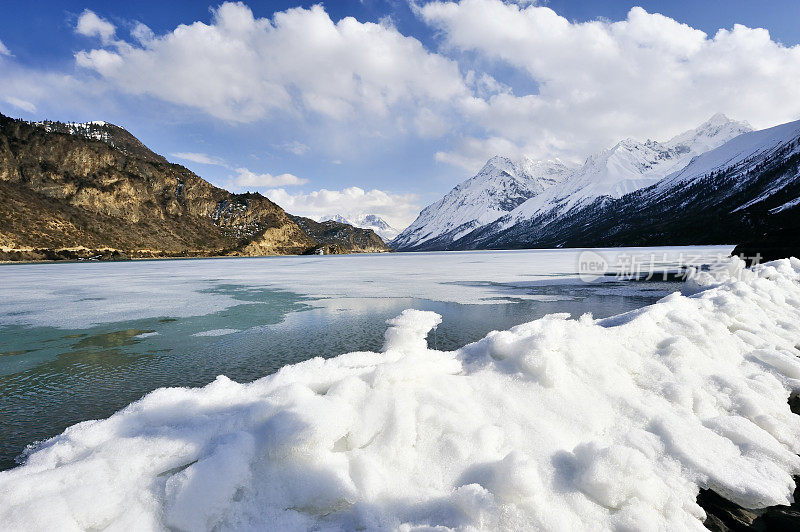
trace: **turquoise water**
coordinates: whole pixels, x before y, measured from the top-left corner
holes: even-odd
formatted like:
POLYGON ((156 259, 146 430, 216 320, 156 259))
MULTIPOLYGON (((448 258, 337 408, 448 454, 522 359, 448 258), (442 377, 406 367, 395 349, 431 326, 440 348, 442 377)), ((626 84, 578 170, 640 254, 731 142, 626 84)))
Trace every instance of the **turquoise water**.
MULTIPOLYGON (((338 287, 335 297, 277 288, 264 281, 280 274, 278 270, 309 262, 255 262, 242 259, 228 262, 212 261, 188 264, 184 261, 91 265, 31 265, 0 268, 7 291, 0 313, 0 469, 12 468, 28 444, 55 436, 74 423, 108 416, 156 388, 168 386, 202 386, 222 374, 238 381, 250 381, 274 372, 282 366, 317 356, 330 357, 346 352, 381 349, 387 320, 408 308, 435 311, 444 317, 441 325, 429 338, 430 346, 450 351, 481 338, 492 330, 506 329, 553 312, 565 312, 575 317, 590 311, 595 317, 604 317, 646 306, 680 287, 676 282, 610 282, 599 284, 563 283, 555 272, 552 279, 522 280, 502 285, 507 301, 499 304, 490 268, 481 282, 475 275, 461 281, 457 264, 437 288, 438 298, 452 290, 450 301, 398 296, 400 287, 389 296, 364 297, 364 288, 350 298, 338 287), (459 302, 459 293, 485 289, 489 303, 459 302), (147 286, 148 293, 137 299, 130 286, 147 286), (77 318, 89 312, 93 323, 77 318), (127 314, 144 318, 116 319, 127 314), (220 274, 221 263, 229 270, 220 274), (112 276, 113 283, 101 284, 112 276)), ((384 269, 392 257, 361 257, 357 263, 362 270, 359 283, 365 286, 374 281, 369 272, 376 263, 384 269)), ((337 275, 325 269, 343 262, 321 261, 311 275, 337 275)), ((420 276, 419 272, 402 270, 396 276, 420 276)))

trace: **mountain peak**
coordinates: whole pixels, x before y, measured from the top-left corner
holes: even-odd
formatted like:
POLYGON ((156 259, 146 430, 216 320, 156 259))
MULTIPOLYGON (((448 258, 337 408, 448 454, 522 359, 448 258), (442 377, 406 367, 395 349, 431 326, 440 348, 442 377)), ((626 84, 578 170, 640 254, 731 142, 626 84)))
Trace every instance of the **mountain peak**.
POLYGON ((701 127, 704 125, 721 125, 729 123, 736 122, 723 113, 718 112, 713 115, 706 121, 701 125, 701 127))
POLYGON ((733 120, 721 113, 717 113, 695 128, 684 132, 663 143, 668 148, 693 151, 697 154, 714 149, 737 136, 754 130, 748 122, 733 120))
POLYGON ((515 160, 505 156, 497 155, 490 158, 476 175, 458 184, 440 200, 426 207, 412 224, 404 230, 392 244, 406 249, 435 239, 454 238, 479 226, 487 224, 508 213, 522 203, 565 179, 571 168, 559 160, 537 161, 525 156, 515 160))
POLYGON ((694 130, 717 129, 725 127, 730 127, 737 128, 748 131, 752 131, 753 129, 749 122, 733 120, 723 113, 716 113, 694 130))

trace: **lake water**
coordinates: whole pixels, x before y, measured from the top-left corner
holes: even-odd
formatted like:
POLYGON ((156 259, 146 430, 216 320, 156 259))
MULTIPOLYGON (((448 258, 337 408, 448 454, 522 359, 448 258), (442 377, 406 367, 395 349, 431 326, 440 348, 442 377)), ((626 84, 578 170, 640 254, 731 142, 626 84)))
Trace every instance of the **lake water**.
POLYGON ((447 351, 479 339, 492 330, 506 329, 553 312, 604 317, 643 307, 680 288, 679 282, 662 279, 660 272, 676 272, 688 263, 704 265, 730 253, 731 247, 596 249, 607 260, 609 271, 590 284, 577 277, 582 250, 527 250, 513 251, 139 261, 130 262, 3 265, 0 272, 0 469, 10 469, 28 444, 54 436, 76 422, 106 417, 152 390, 163 386, 201 386, 222 374, 238 381, 250 381, 274 372, 282 366, 317 356, 330 357, 347 352, 380 349, 387 320, 408 308, 436 311, 444 320, 428 341, 434 347, 447 351), (660 274, 647 281, 622 280, 613 275, 615 270, 631 263, 631 258, 660 274))

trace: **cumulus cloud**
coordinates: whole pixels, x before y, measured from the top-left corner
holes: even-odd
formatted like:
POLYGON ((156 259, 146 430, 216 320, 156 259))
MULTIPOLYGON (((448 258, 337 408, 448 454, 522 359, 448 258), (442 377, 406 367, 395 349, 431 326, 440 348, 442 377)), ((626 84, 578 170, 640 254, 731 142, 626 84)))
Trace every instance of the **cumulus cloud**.
POLYGON ((105 19, 101 18, 97 14, 87 8, 79 17, 75 29, 76 33, 89 37, 99 37, 103 43, 108 43, 112 42, 116 29, 114 25, 105 19))
MULTIPOLYGON (((88 10, 79 17, 75 32, 97 39, 97 44, 75 54, 77 74, 11 71, 14 60, 0 57, 8 71, 0 79, 0 101, 12 97, 35 106, 41 112, 61 104, 68 89, 70 100, 90 99, 102 91, 107 103, 124 94, 145 95, 181 106, 188 115, 197 111, 231 122, 260 122, 280 132, 271 139, 273 147, 299 156, 308 153, 310 144, 328 160, 351 160, 374 148, 423 149, 414 155, 474 171, 495 153, 577 161, 626 137, 664 139, 695 126, 717 111, 761 128, 800 118, 800 46, 786 47, 773 40, 767 31, 738 25, 709 34, 664 16, 633 7, 623 21, 572 22, 534 3, 493 0, 434 1, 415 8, 421 20, 436 32, 441 46, 428 50, 419 40, 402 34, 390 21, 360 22, 350 17, 333 21, 321 5, 278 12, 269 18, 258 18, 242 3, 222 3, 207 19, 156 33, 142 23, 125 23, 131 37, 120 37, 113 23, 88 10), (397 143, 395 135, 437 140, 429 143, 397 143)), ((407 156, 394 150, 388 157, 407 156)))
POLYGON ((349 17, 334 23, 321 5, 278 12, 271 18, 255 18, 247 5, 229 2, 214 8, 211 23, 196 22, 178 27, 170 33, 155 36, 142 30, 137 32, 137 44, 111 40, 113 26, 100 30, 97 16, 87 11, 79 22, 79 33, 99 35, 106 46, 76 53, 77 65, 94 71, 123 91, 154 96, 170 102, 199 108, 213 116, 232 121, 250 122, 281 112, 302 116, 319 116, 339 121, 361 120, 412 129, 430 129, 435 120, 428 115, 450 108, 450 102, 471 97, 456 62, 426 50, 418 40, 402 35, 392 26, 361 22, 349 17))
POLYGON ((454 152, 440 154, 437 159, 469 166, 478 164, 500 143, 513 143, 515 149, 540 157, 581 157, 627 136, 664 138, 694 126, 717 111, 748 121, 760 128, 798 118, 800 108, 800 46, 786 47, 771 39, 768 30, 735 25, 732 29, 722 29, 712 36, 667 17, 634 7, 623 21, 599 20, 575 24, 546 7, 516 5, 496 0, 464 0, 460 2, 430 2, 417 10, 421 18, 440 32, 443 50, 474 53, 484 60, 511 67, 529 78, 539 89, 531 95, 497 91, 464 109, 469 119, 485 131, 461 142, 454 152))
POLYGON ((323 189, 306 193, 300 193, 292 194, 281 188, 266 191, 266 196, 290 213, 315 218, 327 215, 337 214, 348 215, 356 213, 376 214, 382 217, 392 226, 399 229, 408 226, 416 217, 420 210, 417 196, 413 194, 395 194, 376 189, 366 191, 358 187, 351 187, 340 190, 331 190, 323 189))
POLYGON ((234 188, 254 191, 260 189, 273 187, 292 186, 302 185, 308 182, 308 179, 301 178, 289 173, 274 175, 268 173, 258 174, 246 168, 236 168, 237 175, 234 178, 232 184, 234 188))
POLYGON ((177 158, 196 163, 208 165, 223 166, 227 166, 227 163, 221 158, 203 153, 189 152, 177 152, 170 154, 177 158))
POLYGON ((10 50, 8 49, 2 41, 0 41, 0 56, 10 56, 11 54, 10 50))

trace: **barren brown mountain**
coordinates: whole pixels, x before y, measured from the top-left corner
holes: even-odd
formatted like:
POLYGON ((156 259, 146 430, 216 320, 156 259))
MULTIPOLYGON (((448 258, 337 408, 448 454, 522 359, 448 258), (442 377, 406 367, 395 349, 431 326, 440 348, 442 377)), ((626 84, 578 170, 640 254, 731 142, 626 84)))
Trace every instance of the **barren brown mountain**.
POLYGON ((170 162, 150 150, 124 129, 107 123, 69 124, 49 122, 31 123, 0 116, 0 260, 21 260, 234 255, 245 256, 299 254, 316 252, 337 253, 390 251, 373 231, 342 224, 336 231, 309 231, 311 224, 301 224, 264 196, 256 193, 235 194, 214 186, 182 166, 170 162))

